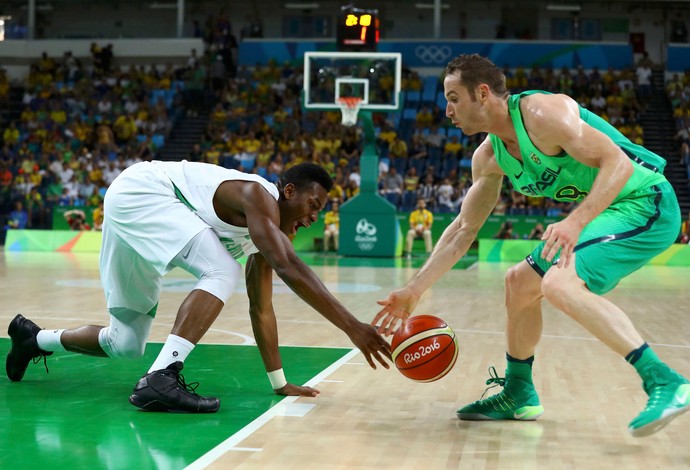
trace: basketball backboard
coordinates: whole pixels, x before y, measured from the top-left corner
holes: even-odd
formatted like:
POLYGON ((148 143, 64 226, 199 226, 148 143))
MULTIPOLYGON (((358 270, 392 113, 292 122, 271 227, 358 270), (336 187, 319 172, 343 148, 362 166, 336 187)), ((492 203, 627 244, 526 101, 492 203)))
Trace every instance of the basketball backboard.
POLYGON ((305 109, 316 110, 328 110, 341 109, 345 104, 342 98, 359 98, 359 109, 364 110, 384 112, 398 110, 400 103, 402 61, 400 53, 348 52, 306 52, 304 58, 304 77, 303 104, 305 109))

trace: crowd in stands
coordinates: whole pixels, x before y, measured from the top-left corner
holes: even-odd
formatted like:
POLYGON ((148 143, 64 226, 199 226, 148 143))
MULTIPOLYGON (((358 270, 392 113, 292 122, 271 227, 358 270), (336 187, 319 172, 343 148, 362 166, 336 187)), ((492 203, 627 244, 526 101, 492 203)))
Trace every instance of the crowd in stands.
POLYGON ((680 162, 687 168, 688 184, 690 187, 690 70, 688 70, 682 75, 674 74, 667 84, 666 91, 673 110, 673 116, 676 127, 675 141, 677 142, 679 148, 680 162))
MULTIPOLYGON (((285 169, 306 160, 324 166, 336 181, 329 199, 342 203, 360 192, 359 160, 362 150, 361 130, 342 126, 339 112, 303 112, 299 99, 302 86, 302 65, 272 63, 252 69, 234 66, 232 50, 236 46, 231 28, 222 15, 209 20, 202 31, 206 49, 198 56, 193 50, 186 67, 118 67, 111 49, 93 44, 93 69, 87 69, 67 51, 59 62, 45 55, 32 67, 26 79, 21 116, 4 130, 0 161, 0 213, 8 214, 19 202, 27 213, 26 227, 50 228, 52 207, 98 207, 109 184, 125 168, 137 162, 155 158, 180 116, 203 113, 199 104, 206 93, 214 97, 205 134, 186 159, 201 161, 259 174, 274 183, 285 169)), ((398 114, 374 114, 380 162, 379 188, 382 195, 402 211, 411 212, 421 199, 432 213, 457 213, 471 184, 471 156, 485 135, 465 136, 451 125, 439 103, 405 102, 404 107, 416 106, 412 123, 403 121, 398 114)), ((551 69, 536 66, 526 69, 505 70, 508 87, 513 93, 532 88, 567 94, 609 122, 636 143, 643 144, 643 131, 637 119, 648 97, 646 74, 634 69, 618 70, 551 69)), ((494 214, 564 216, 573 205, 520 194, 506 184, 494 214)), ((690 129, 689 75, 669 83, 669 96, 673 103, 685 160, 690 163, 688 133, 690 129)), ((405 96, 422 88, 423 77, 407 69, 402 80, 405 96)), ((0 101, 3 97, 3 79, 0 73, 0 101)), ((442 81, 436 80, 437 91, 442 93, 442 81)))
POLYGON ((40 61, 32 65, 24 83, 23 108, 18 120, 12 121, 2 131, 3 146, 0 150, 0 213, 6 213, 20 201, 28 215, 25 226, 31 228, 50 228, 52 208, 56 206, 98 206, 108 186, 123 169, 136 162, 155 158, 182 110, 182 82, 175 80, 175 72, 170 65, 163 68, 133 66, 123 69, 113 66, 112 46, 100 47, 94 43, 91 48, 93 66, 87 70, 69 51, 58 61, 44 53, 40 61))
MULTIPOLYGON (((327 168, 337 182, 331 198, 342 202, 358 192, 358 162, 361 152, 361 135, 355 130, 341 126, 338 112, 301 112, 298 100, 302 78, 301 67, 273 64, 252 70, 240 69, 236 77, 226 82, 211 116, 208 130, 194 157, 231 168, 254 172, 274 181, 285 168, 303 161, 317 162, 327 168)), ((413 124, 407 127, 395 114, 376 114, 378 148, 380 156, 380 190, 382 195, 402 211, 411 212, 421 197, 433 212, 457 212, 471 184, 470 156, 485 136, 465 136, 456 129, 449 129, 444 109, 433 103, 418 103, 413 124)), ((638 69, 601 72, 595 68, 587 74, 581 67, 575 70, 542 68, 505 70, 509 87, 514 93, 530 88, 572 95, 582 105, 611 123, 634 142, 643 144, 643 133, 638 117, 650 93, 651 74, 638 70, 649 66, 643 63, 638 69)), ((495 214, 560 216, 569 213, 573 205, 520 195, 506 185, 503 197, 496 208, 495 214)), ((421 90, 423 79, 409 70, 402 81, 406 93, 421 90)))

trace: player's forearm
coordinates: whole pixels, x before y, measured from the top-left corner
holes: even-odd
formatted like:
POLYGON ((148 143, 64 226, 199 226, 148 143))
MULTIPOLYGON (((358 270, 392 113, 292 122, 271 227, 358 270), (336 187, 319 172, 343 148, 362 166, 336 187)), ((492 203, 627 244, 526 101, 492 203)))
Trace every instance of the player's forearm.
POLYGON ((276 318, 272 308, 268 311, 260 312, 258 308, 250 307, 250 315, 254 336, 264 364, 266 371, 269 372, 282 368, 282 362, 278 348, 279 344, 276 318))
POLYGON ((461 227, 457 219, 445 230, 434 249, 429 259, 424 265, 408 282, 407 286, 420 295, 431 287, 440 277, 451 269, 468 251, 472 243, 476 238, 478 231, 467 227, 461 227))
POLYGON ((357 321, 355 317, 329 292, 318 277, 305 265, 300 261, 284 270, 274 269, 278 275, 298 296, 338 328, 349 334, 357 321))

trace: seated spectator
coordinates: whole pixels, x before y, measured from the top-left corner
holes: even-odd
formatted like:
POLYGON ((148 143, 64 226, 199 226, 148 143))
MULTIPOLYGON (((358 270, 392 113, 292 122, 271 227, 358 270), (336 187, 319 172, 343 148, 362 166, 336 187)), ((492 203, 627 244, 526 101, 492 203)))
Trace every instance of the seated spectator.
POLYGON ((434 183, 434 179, 432 174, 425 175, 423 183, 420 184, 417 191, 417 200, 422 199, 424 200, 428 209, 433 212, 435 211, 436 203, 436 191, 437 187, 434 183))
POLYGON ((23 229, 28 228, 29 221, 29 217, 28 213, 24 208, 22 201, 16 201, 14 210, 10 212, 5 229, 23 229))
POLYGON ((403 194, 401 211, 406 212, 411 212, 417 199, 417 192, 419 185, 419 177, 416 169, 414 166, 410 166, 403 180, 403 194))
POLYGON ((397 172, 395 167, 390 167, 387 173, 382 178, 382 192, 385 198, 397 208, 400 205, 401 201, 403 186, 403 177, 397 172))
POLYGON ((544 228, 542 223, 536 223, 535 225, 528 236, 528 239, 533 240, 541 240, 544 233, 544 228))
POLYGON ((428 147, 422 134, 416 133, 412 135, 409 153, 409 165, 416 169, 417 174, 421 174, 424 170, 428 160, 429 165, 436 165, 438 169, 440 161, 440 158, 435 162, 429 158, 428 147))
POLYGON ((352 167, 358 162, 361 152, 359 143, 354 132, 347 131, 341 144, 339 151, 339 158, 338 165, 352 167))
POLYGON ((379 134, 378 139, 381 146, 382 154, 385 149, 387 157, 387 151, 391 143, 394 141, 398 134, 392 127, 390 124, 386 123, 386 124, 382 130, 379 134))
POLYGON ((453 135, 445 144, 443 150, 443 158, 442 173, 440 174, 446 175, 453 169, 458 169, 459 161, 463 155, 462 151, 464 146, 460 143, 457 135, 453 135))
POLYGON ((514 239, 513 230, 513 224, 509 221, 505 221, 501 226, 498 232, 494 237, 496 239, 514 239))
POLYGON ((345 199, 345 188, 346 184, 343 176, 342 171, 339 171, 334 179, 333 186, 328 193, 328 197, 330 201, 336 201, 342 203, 345 199))
POLYGON ((433 116, 430 110, 426 105, 419 110, 415 118, 416 126, 419 130, 420 129, 430 128, 433 122, 433 116))
POLYGON ((331 204, 331 210, 326 213, 324 223, 325 224, 324 231, 324 251, 329 251, 329 247, 332 245, 334 251, 338 252, 339 242, 339 203, 337 200, 333 200, 331 204))
POLYGON ((92 215, 93 219, 93 230, 97 231, 101 231, 102 229, 104 217, 103 208, 103 199, 98 204, 98 205, 94 210, 92 215))
MULTIPOLYGON (((433 165, 438 168, 442 157, 445 138, 445 134, 437 125, 433 125, 424 139, 427 145, 427 149, 429 156, 429 164, 433 165)), ((418 167, 418 170, 421 174, 423 168, 418 167)))
POLYGON ((399 174, 404 174, 408 165, 408 160, 409 156, 407 144, 400 136, 397 136, 389 146, 389 154, 390 166, 395 168, 399 174))
POLYGON ((3 139, 4 143, 8 145, 15 146, 19 143, 20 137, 20 132, 14 120, 10 122, 10 126, 6 128, 3 133, 3 139))
POLYGON ((453 196, 455 191, 453 187, 450 182, 449 178, 445 177, 442 181, 438 187, 436 192, 437 196, 437 204, 438 212, 445 213, 453 213, 453 196))
POLYGON ((423 238, 425 245, 426 254, 429 256, 433 248, 431 230, 433 222, 433 216, 431 212, 426 209, 426 204, 424 199, 419 199, 416 206, 416 210, 410 213, 409 220, 410 227, 407 233, 406 240, 405 251, 404 255, 408 257, 411 255, 412 248, 414 240, 418 238, 423 238))

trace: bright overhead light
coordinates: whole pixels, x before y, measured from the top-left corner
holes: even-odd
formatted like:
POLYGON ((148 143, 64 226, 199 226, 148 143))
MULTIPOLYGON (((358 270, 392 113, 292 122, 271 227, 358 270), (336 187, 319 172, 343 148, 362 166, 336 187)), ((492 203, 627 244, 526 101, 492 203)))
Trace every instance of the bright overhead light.
POLYGON ((580 5, 570 4, 548 4, 545 8, 549 11, 559 11, 572 12, 576 12, 581 10, 581 6, 580 5))
MULTIPOLYGON (((435 8, 435 4, 431 3, 415 3, 414 6, 419 9, 433 9, 435 8)), ((441 4, 441 9, 448 9, 450 8, 449 4, 441 4)))
POLYGON ((289 3, 284 3, 285 8, 290 9, 307 10, 311 10, 319 8, 319 4, 314 2, 293 2, 289 3))

